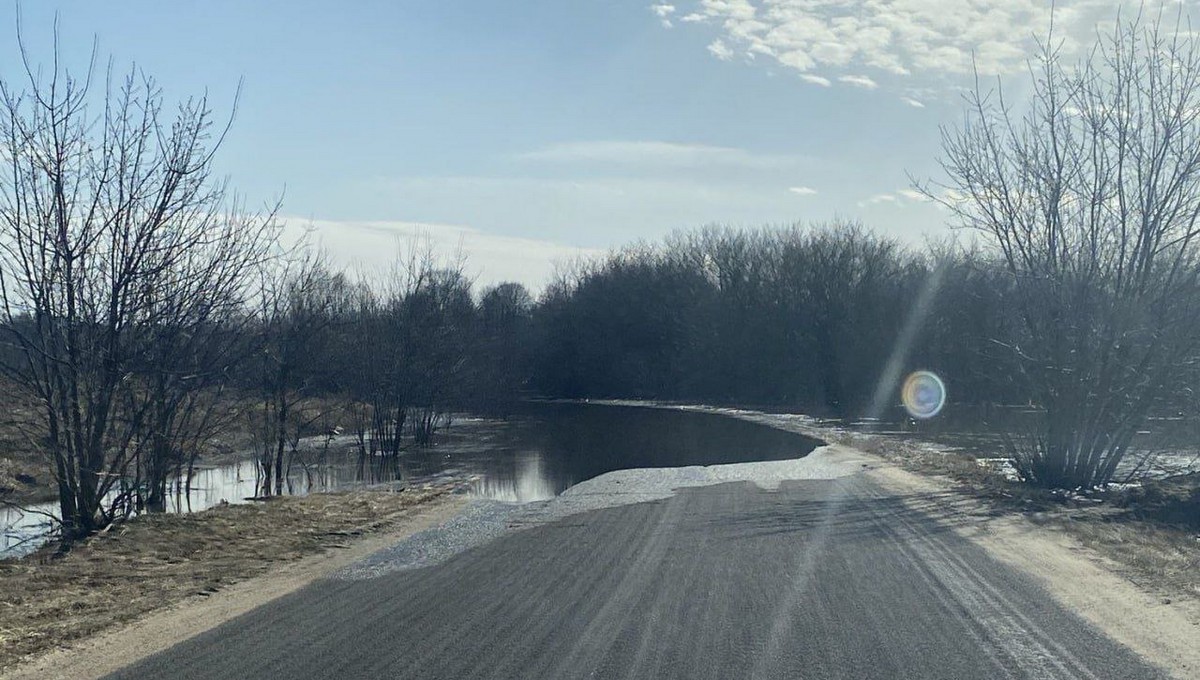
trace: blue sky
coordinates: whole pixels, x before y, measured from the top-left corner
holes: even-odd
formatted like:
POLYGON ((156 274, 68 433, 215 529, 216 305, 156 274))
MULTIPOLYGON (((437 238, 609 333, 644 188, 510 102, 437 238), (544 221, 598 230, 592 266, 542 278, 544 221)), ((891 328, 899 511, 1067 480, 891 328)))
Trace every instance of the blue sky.
MULTIPOLYGON (((1013 78, 1031 48, 1030 36, 1048 26, 1046 3, 1024 0, 698 0, 672 3, 618 0, 268 2, 26 1, 21 6, 25 39, 34 59, 49 63, 52 20, 58 13, 64 63, 84 68, 94 38, 121 69, 134 62, 159 79, 169 99, 207 91, 217 111, 228 111, 239 78, 245 83, 235 124, 217 163, 251 202, 266 202, 286 190, 283 213, 292 223, 311 222, 332 254, 342 262, 378 266, 395 251, 395 239, 419 229, 444 248, 462 247, 482 281, 514 278, 539 287, 558 259, 711 223, 754 226, 847 217, 911 242, 946 232, 944 213, 910 195, 907 175, 936 176, 940 125, 961 120, 960 87, 968 84, 971 55, 985 72, 1013 78)), ((1083 44, 1117 4, 1095 0, 1059 2, 1060 36, 1083 44)), ((0 24, 0 77, 20 76, 15 37, 15 4, 8 3, 0 24)))

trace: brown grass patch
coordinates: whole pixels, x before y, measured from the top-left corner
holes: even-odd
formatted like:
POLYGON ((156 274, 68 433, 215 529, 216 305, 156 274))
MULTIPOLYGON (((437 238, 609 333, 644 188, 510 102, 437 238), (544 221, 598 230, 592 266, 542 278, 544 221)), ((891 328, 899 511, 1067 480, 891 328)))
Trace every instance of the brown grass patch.
POLYGON ((119 525, 105 535, 96 537, 59 556, 48 550, 22 560, 0 561, 0 669, 10 668, 22 659, 92 634, 112 629, 140 616, 192 596, 212 593, 224 586, 261 574, 276 564, 341 546, 357 536, 390 530, 420 505, 448 493, 447 487, 400 491, 360 491, 279 498, 263 503, 219 507, 196 514, 143 516, 119 525))

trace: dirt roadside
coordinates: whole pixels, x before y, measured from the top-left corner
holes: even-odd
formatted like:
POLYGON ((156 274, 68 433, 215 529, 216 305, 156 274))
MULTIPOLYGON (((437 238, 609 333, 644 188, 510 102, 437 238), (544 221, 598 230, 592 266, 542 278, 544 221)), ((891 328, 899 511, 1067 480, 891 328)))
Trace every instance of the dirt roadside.
POLYGON ((948 481, 921 476, 887 463, 866 473, 872 479, 901 498, 907 505, 932 517, 987 550, 996 559, 1034 578, 1060 603, 1135 652, 1179 678, 1200 678, 1200 600, 1186 596, 1166 597, 1139 587, 1126 576, 1127 568, 1084 545, 1068 533, 1033 523, 1019 516, 995 513, 979 501, 956 491, 948 481))
POLYGON ((414 533, 446 521, 460 511, 468 500, 444 486, 396 492, 361 491, 280 498, 267 503, 221 507, 190 515, 167 515, 134 520, 108 535, 95 538, 61 558, 46 557, 0 563, 0 677, 16 679, 97 678, 288 593, 414 533))

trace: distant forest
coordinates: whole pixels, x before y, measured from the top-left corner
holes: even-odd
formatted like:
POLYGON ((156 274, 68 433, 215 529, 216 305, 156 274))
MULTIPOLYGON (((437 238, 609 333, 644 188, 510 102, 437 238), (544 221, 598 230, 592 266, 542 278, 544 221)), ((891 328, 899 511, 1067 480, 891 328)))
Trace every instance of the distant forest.
POLYGON ((631 397, 787 406, 829 416, 853 418, 897 401, 893 390, 877 395, 888 362, 907 370, 926 368, 945 376, 957 401, 1011 403, 1029 400, 1009 351, 1002 351, 995 340, 1012 339, 1014 318, 1006 311, 1005 294, 1011 278, 979 252, 948 245, 917 251, 851 223, 746 230, 715 227, 675 234, 661 243, 635 246, 579 266, 551 284, 530 313, 529 384, 536 394, 573 397, 631 397))
MULTIPOLYGON (((390 281, 356 281, 316 258, 294 269, 284 286, 285 299, 271 316, 288 362, 287 389, 372 403, 381 389, 403 391, 405 403, 439 412, 456 409, 503 414, 521 397, 591 398, 618 397, 785 406, 850 419, 871 410, 889 361, 905 371, 926 368, 944 376, 957 402, 1026 403, 1032 398, 1010 347, 1019 341, 1013 306, 1005 300, 1011 277, 977 251, 948 245, 915 251, 852 223, 749 230, 714 227, 678 233, 660 243, 637 245, 566 267, 536 298, 520 283, 506 283, 475 290, 460 266, 446 267, 428 252, 402 263, 390 281)), ((262 381, 253 370, 236 372, 247 389, 262 381)), ((889 406, 897 401, 893 386, 882 397, 889 406)))
MULTIPOLYGON (((320 264, 288 284, 289 300, 279 323, 296 331, 296 366, 289 370, 289 389, 370 401, 381 386, 405 385, 407 403, 440 412, 457 409, 504 415, 520 398, 632 398, 787 407, 825 416, 854 419, 898 404, 898 380, 912 370, 930 369, 945 379, 952 403, 1044 406, 1042 387, 1023 347, 1032 346, 1022 290, 999 256, 951 241, 913 249, 852 222, 758 229, 706 228, 676 233, 660 242, 639 244, 565 267, 536 298, 518 282, 475 289, 459 267, 441 267, 429 253, 399 269, 396 286, 357 282, 320 264)), ((1196 370, 1192 359, 1174 365, 1152 410, 1162 414, 1191 408, 1196 370)))

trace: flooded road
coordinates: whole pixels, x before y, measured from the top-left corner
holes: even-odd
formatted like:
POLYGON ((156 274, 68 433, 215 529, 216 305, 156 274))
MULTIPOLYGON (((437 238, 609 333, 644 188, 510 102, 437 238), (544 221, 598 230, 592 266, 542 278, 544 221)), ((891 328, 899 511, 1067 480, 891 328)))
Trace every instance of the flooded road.
MULTIPOLYGON (((393 482, 412 484, 450 480, 469 480, 472 496, 507 502, 527 502, 551 499, 576 484, 614 470, 651 467, 669 467, 793 459, 805 455, 816 445, 815 441, 750 422, 708 413, 623 405, 558 402, 528 402, 506 421, 461 417, 436 437, 436 446, 408 451, 391 465, 360 465, 352 436, 306 439, 291 468, 286 493, 298 495, 393 482)), ((1038 416, 1034 410, 1018 407, 984 409, 951 405, 936 419, 918 422, 904 417, 901 409, 890 410, 879 420, 852 421, 817 420, 821 426, 924 441, 946 450, 994 459, 1005 456, 1004 433, 1019 435, 1038 416)), ((258 494, 258 471, 255 461, 249 459, 196 470, 189 483, 178 479, 168 505, 169 512, 199 511, 221 503, 246 503, 258 494)), ((1161 454, 1151 469, 1142 471, 1158 477, 1200 468, 1200 434, 1193 420, 1151 419, 1121 469, 1132 472, 1142 451, 1156 451, 1161 454)), ((48 530, 57 505, 49 502, 26 509, 0 508, 0 557, 18 556, 35 550, 48 530)))
MULTIPOLYGON (((408 485, 447 479, 470 479, 473 496, 508 502, 544 501, 583 481, 614 470, 649 467, 669 467, 793 459, 804 456, 818 444, 815 440, 720 415, 627 406, 532 402, 507 421, 461 418, 437 438, 436 446, 407 452, 392 466, 360 466, 351 436, 307 439, 292 466, 286 491, 291 494, 315 493, 397 481, 408 485)), ((253 459, 195 471, 189 482, 177 479, 168 507, 169 512, 201 511, 219 504, 248 502, 258 494, 258 469, 253 459)), ((48 516, 58 512, 54 502, 30 507, 24 512, 9 508, 0 510, 0 557, 20 556, 38 548, 51 525, 48 516)))
POLYGON ((795 459, 807 454, 818 444, 815 440, 752 423, 710 414, 638 407, 563 403, 532 403, 500 434, 493 449, 482 456, 472 456, 468 451, 452 457, 465 466, 464 472, 482 475, 474 489, 474 494, 496 500, 521 501, 544 500, 560 494, 570 486, 610 471, 648 467, 675 467, 795 459))

